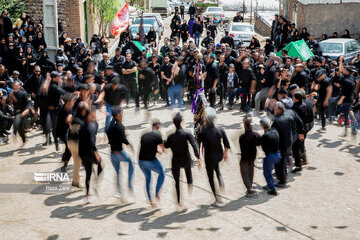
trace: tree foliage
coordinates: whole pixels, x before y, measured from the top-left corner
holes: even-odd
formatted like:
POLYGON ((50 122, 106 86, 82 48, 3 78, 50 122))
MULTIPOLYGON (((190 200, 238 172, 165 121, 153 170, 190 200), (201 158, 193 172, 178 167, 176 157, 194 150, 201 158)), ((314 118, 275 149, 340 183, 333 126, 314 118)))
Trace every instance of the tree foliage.
POLYGON ((113 19, 115 15, 124 3, 123 1, 119 0, 89 0, 90 7, 91 11, 96 18, 98 22, 99 26, 99 35, 104 35, 104 33, 113 19))
POLYGON ((17 20, 16 19, 20 17, 21 13, 24 11, 25 5, 25 1, 21 0, 0 0, 1 11, 5 9, 8 11, 9 15, 8 15, 13 22, 17 20))

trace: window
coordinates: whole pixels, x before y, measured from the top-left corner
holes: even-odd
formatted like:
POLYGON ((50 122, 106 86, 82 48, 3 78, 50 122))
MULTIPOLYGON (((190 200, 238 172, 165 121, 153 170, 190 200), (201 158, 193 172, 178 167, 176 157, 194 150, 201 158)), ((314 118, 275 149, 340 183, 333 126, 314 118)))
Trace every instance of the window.
POLYGON ((343 44, 339 43, 332 43, 326 42, 328 43, 320 42, 320 46, 324 54, 325 53, 338 53, 342 54, 343 52, 343 44))
POLYGON ((252 26, 240 25, 233 25, 231 31, 235 31, 246 32, 253 32, 253 28, 252 26))

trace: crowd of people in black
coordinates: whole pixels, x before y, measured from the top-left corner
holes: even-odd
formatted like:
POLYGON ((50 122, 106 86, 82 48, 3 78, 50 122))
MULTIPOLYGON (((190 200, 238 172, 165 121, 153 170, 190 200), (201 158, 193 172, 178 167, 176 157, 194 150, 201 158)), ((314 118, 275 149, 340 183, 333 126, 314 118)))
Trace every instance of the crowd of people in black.
MULTIPOLYGON (((287 182, 287 166, 292 155, 295 162, 294 172, 301 171, 303 165, 308 163, 305 145, 306 134, 313 128, 315 116, 319 116, 324 132, 327 118, 334 122, 336 117, 342 118, 346 130, 351 121, 354 134, 356 130, 360 81, 357 72, 360 66, 359 54, 349 65, 345 65, 343 56, 337 61, 320 56, 316 56, 306 60, 289 56, 287 51, 283 49, 281 57, 276 56, 275 51, 283 46, 296 31, 294 25, 286 23, 283 18, 277 18, 271 39, 267 39, 264 47, 255 39, 249 47, 234 49, 232 37, 226 33, 218 43, 215 36, 216 30, 211 20, 207 23, 207 36, 202 39, 201 48, 199 43, 204 22, 200 14, 195 17, 196 11, 190 14, 190 21, 178 31, 179 17, 177 11, 171 24, 172 35, 165 38, 159 52, 153 47, 150 55, 146 48, 138 57, 127 45, 116 49, 115 56, 109 59, 105 39, 94 36, 88 49, 79 38, 70 39, 59 21, 59 49, 54 60, 47 55, 41 22, 35 23, 23 13, 13 27, 5 9, 0 20, 1 45, 0 50, 0 135, 6 139, 12 126, 14 135, 18 133, 26 144, 26 133, 40 126, 46 139, 44 145, 54 144, 58 151, 59 139, 65 143, 65 151, 62 157, 64 172, 72 156, 74 162, 73 185, 79 187, 79 173, 81 164, 85 167, 87 196, 89 192, 93 163, 98 165, 98 174, 102 173, 101 158, 96 147, 96 136, 98 129, 95 110, 105 105, 106 110, 105 133, 107 134, 111 150, 111 160, 118 175, 121 161, 129 162, 129 188, 132 189, 133 161, 123 149, 123 144, 131 146, 122 123, 123 106, 131 107, 131 97, 135 102, 134 111, 140 111, 140 102, 147 109, 152 100, 155 106, 161 97, 165 106, 185 110, 184 99, 193 107, 195 137, 181 128, 182 113, 175 114, 173 121, 177 131, 164 142, 159 131, 161 124, 159 120, 153 120, 152 130, 142 136, 140 142, 139 165, 145 176, 147 193, 150 203, 154 204, 150 189, 151 171, 159 174, 155 196, 159 199, 159 192, 164 179, 164 170, 156 156, 158 145, 163 149, 170 148, 173 152, 172 169, 180 202, 179 169, 184 167, 190 189, 192 185, 191 168, 192 161, 189 154, 187 141, 191 143, 197 158, 200 158, 199 147, 202 143, 205 150, 205 163, 210 185, 216 199, 214 206, 222 204, 216 192, 213 178, 214 170, 221 186, 223 182, 219 168, 219 161, 228 159, 227 152, 230 147, 225 131, 215 126, 216 107, 219 113, 227 107, 231 112, 238 101, 242 112, 249 113, 253 107, 252 113, 260 118, 264 133, 261 137, 252 130, 250 114, 244 117, 245 133, 239 139, 241 154, 240 169, 249 196, 255 193, 252 187, 256 146, 261 145, 265 153, 263 168, 269 194, 276 195, 275 187, 285 187, 287 182), (271 173, 274 167, 279 182, 274 184, 271 173), (190 34, 183 35, 183 30, 190 34)), ((298 36, 306 38, 308 44, 314 41, 306 29, 298 36)), ((235 21, 244 21, 239 13, 235 21)), ((121 198, 120 184, 118 180, 119 195, 121 198)))

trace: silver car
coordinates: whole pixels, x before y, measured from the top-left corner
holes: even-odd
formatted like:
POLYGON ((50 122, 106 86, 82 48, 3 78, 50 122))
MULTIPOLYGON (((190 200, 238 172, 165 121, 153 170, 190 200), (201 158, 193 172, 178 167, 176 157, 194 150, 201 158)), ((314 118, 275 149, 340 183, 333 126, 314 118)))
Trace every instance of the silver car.
POLYGON ((356 54, 360 53, 360 45, 358 41, 354 39, 340 38, 331 38, 333 39, 328 39, 320 42, 319 44, 322 51, 322 55, 325 56, 330 56, 332 60, 337 60, 339 56, 344 56, 344 62, 347 63, 351 61, 356 55, 356 54))
POLYGON ((239 42, 243 44, 241 45, 246 47, 249 46, 251 41, 252 37, 256 34, 252 25, 245 23, 234 22, 229 25, 228 30, 230 36, 233 37, 235 45, 237 45, 239 42))
POLYGON ((223 8, 221 7, 207 7, 204 13, 203 14, 204 17, 212 19, 219 19, 224 18, 225 14, 223 8))

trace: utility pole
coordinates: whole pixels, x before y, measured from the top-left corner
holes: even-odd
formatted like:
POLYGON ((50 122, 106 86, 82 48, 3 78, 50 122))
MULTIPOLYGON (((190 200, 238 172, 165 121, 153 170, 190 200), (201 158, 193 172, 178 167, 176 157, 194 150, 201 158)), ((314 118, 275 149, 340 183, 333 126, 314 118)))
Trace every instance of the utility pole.
POLYGON ((253 0, 251 0, 250 11, 250 24, 252 24, 252 8, 253 0))
POLYGON ((242 15, 245 20, 245 0, 243 0, 243 15, 242 15))

